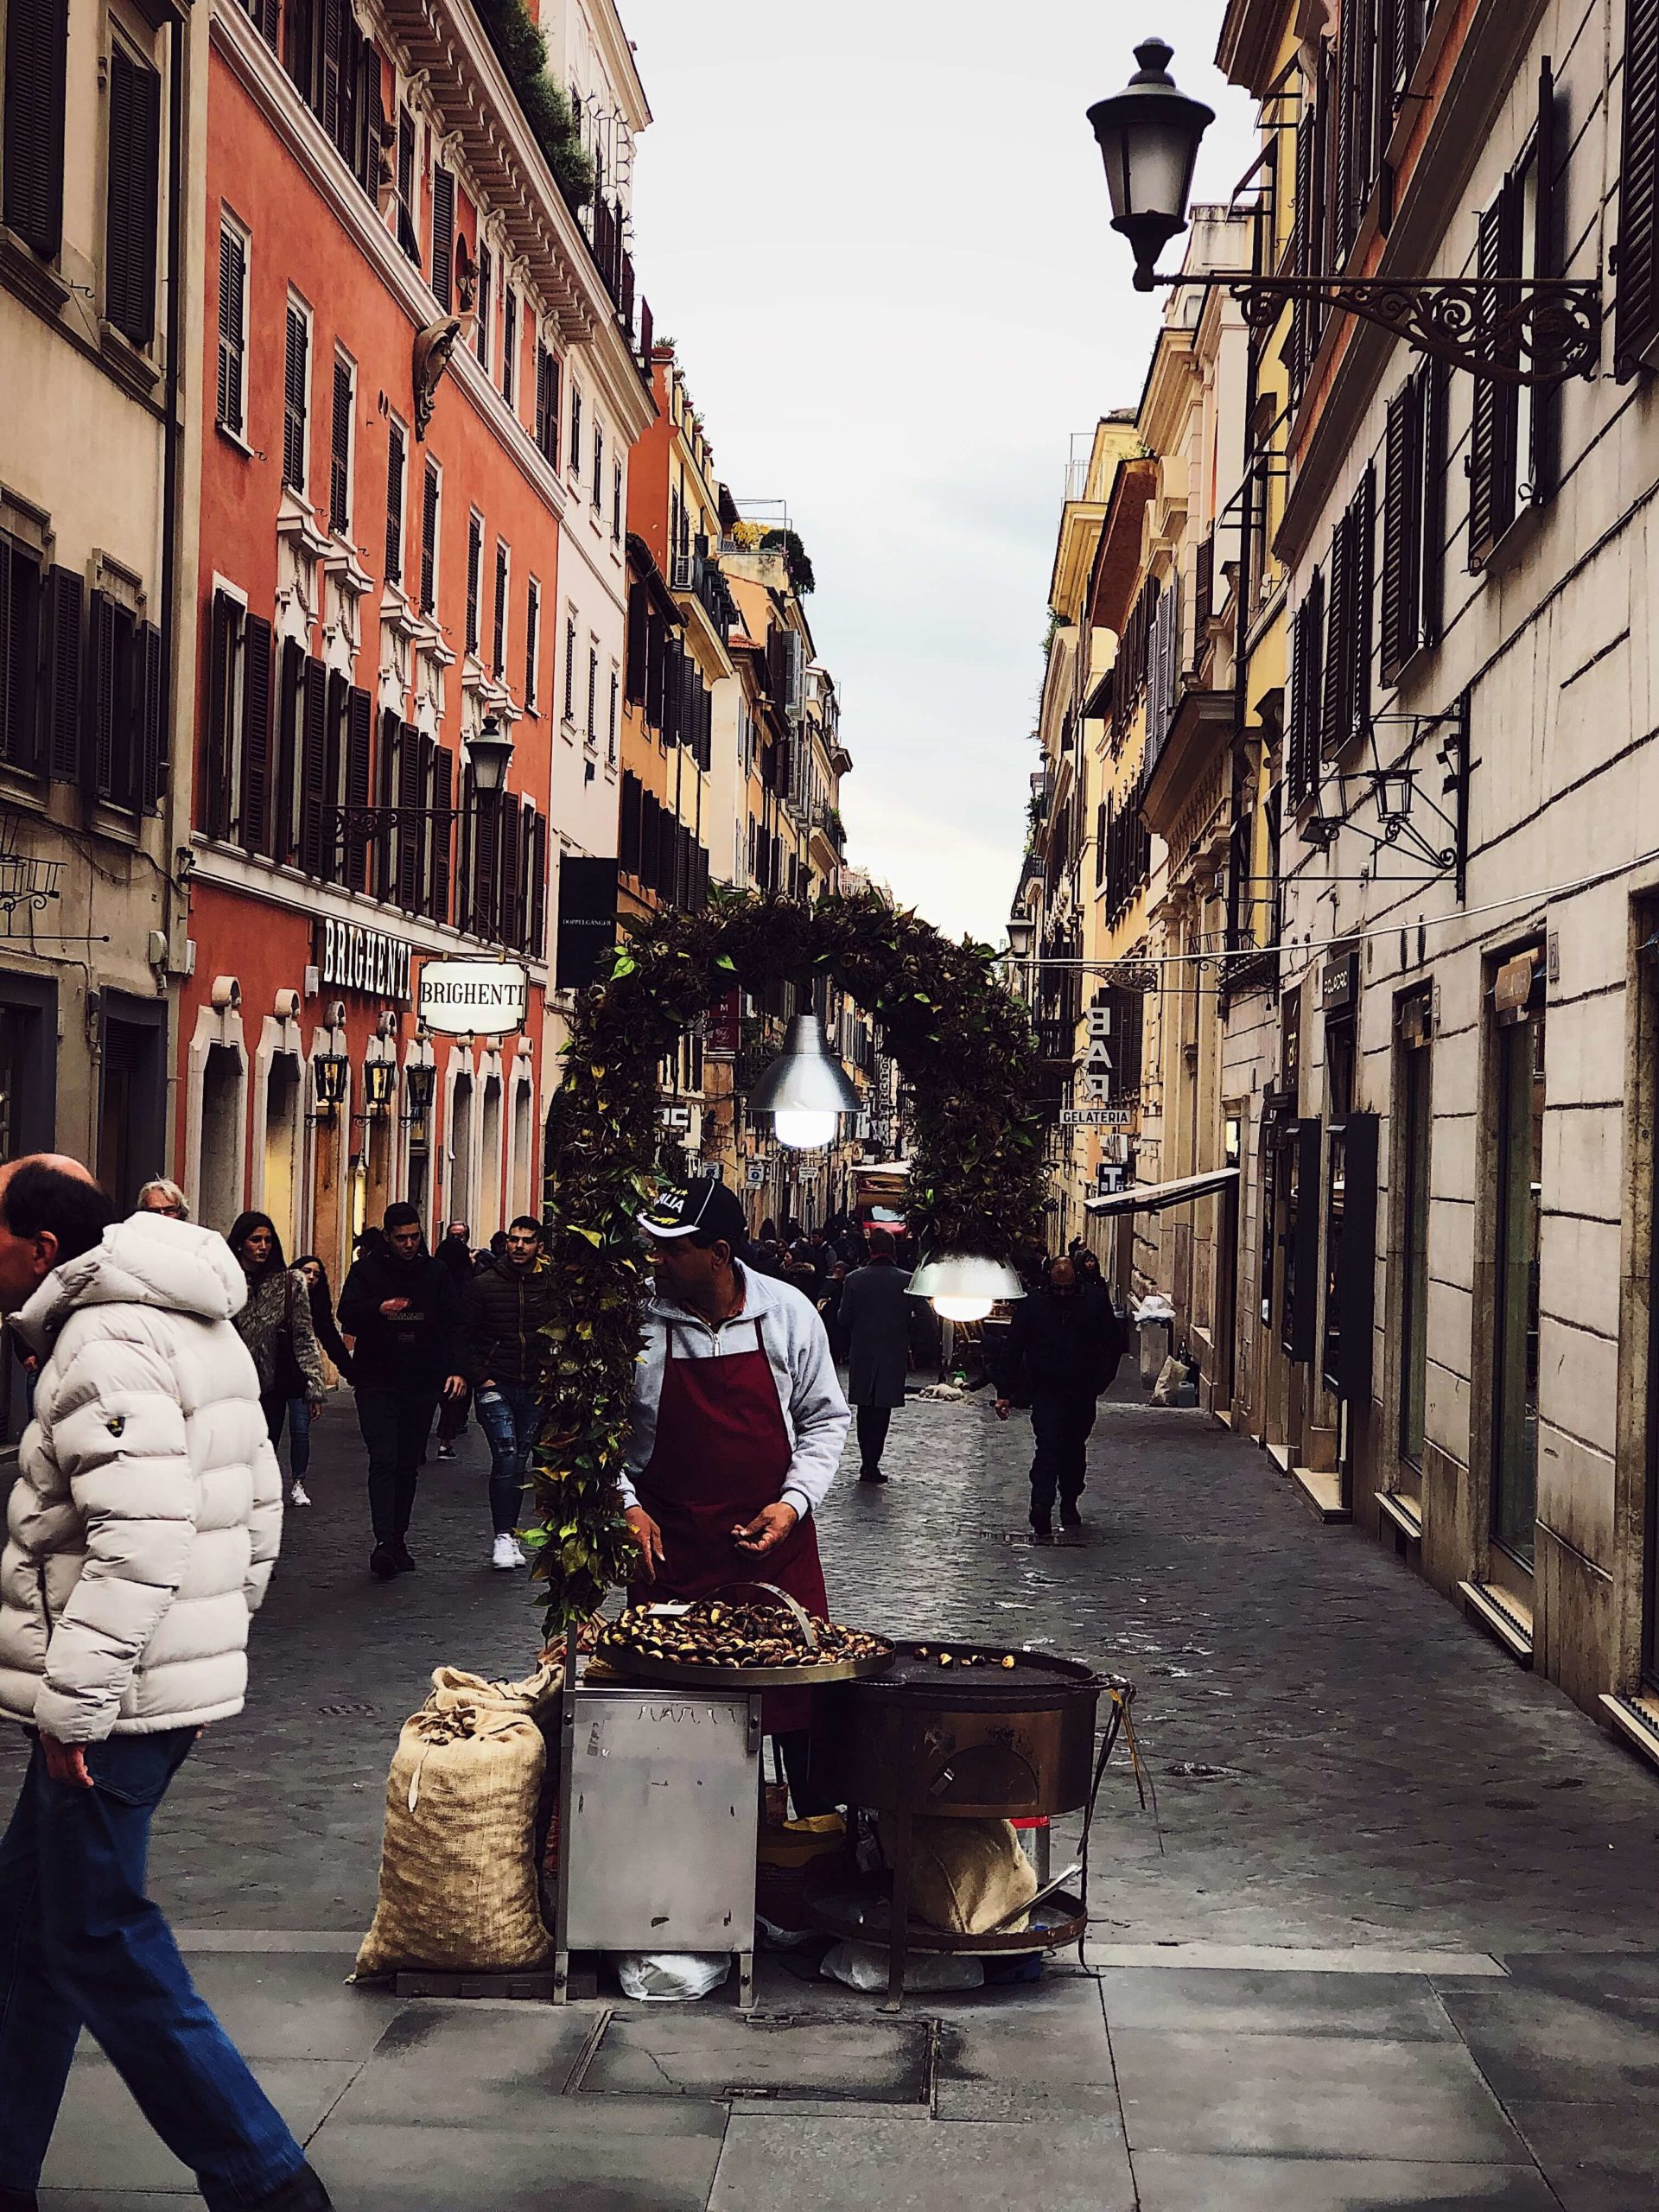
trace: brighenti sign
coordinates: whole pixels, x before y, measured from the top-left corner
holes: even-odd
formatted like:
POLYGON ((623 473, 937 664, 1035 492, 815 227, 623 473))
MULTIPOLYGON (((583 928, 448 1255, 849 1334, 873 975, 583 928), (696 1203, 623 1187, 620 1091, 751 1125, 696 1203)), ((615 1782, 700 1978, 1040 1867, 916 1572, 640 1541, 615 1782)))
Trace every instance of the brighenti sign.
POLYGON ((417 1017, 431 1031, 441 1034, 502 1036, 523 1028, 527 1015, 528 979, 524 967, 516 963, 440 959, 427 962, 420 974, 417 988, 417 1017))

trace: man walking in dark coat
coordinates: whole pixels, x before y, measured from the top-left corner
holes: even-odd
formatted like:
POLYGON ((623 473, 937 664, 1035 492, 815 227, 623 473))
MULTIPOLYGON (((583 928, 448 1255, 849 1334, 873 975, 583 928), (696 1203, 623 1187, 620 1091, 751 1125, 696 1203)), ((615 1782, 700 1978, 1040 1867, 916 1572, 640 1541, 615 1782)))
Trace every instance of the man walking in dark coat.
POLYGON ((849 1348, 849 1399, 856 1410, 856 1428, 861 1463, 860 1482, 872 1484, 886 1484, 888 1478, 880 1464, 893 1410, 903 1405, 908 1365, 909 1275, 897 1266, 892 1237, 876 1230, 869 1236, 869 1261, 847 1275, 841 1287, 838 1319, 849 1348))
POLYGON ((1039 1541, 1051 1537, 1056 1496, 1063 1528, 1081 1526, 1077 1501, 1085 1484, 1086 1441, 1094 1427, 1098 1396, 1112 1381, 1124 1346, 1125 1330, 1104 1290, 1081 1286, 1075 1262, 1068 1256, 1049 1262, 1045 1281, 1014 1306, 1013 1320, 997 1361, 995 1413, 1006 1421, 1014 1402, 1030 1405, 1035 1447, 1031 1471, 1030 1525, 1039 1541))
POLYGON ((529 1457, 540 1420, 537 1389, 550 1347, 541 1332, 553 1317, 555 1285, 550 1264, 543 1255, 541 1226, 531 1216, 520 1216, 506 1230, 505 1253, 483 1263, 467 1287, 463 1300, 468 1354, 468 1377, 475 1395, 475 1409, 492 1452, 489 1498, 493 1525, 493 1567, 505 1571, 524 1566, 526 1560, 516 1537, 529 1457))
POLYGON ((451 1403, 464 1392, 461 1302, 454 1277, 443 1262, 424 1252, 418 1211, 412 1205, 400 1201, 386 1209, 383 1244, 354 1264, 341 1291, 337 1316, 340 1329, 354 1337, 354 1386, 359 1426, 368 1453, 368 1488, 374 1536, 370 1570, 382 1580, 415 1569, 406 1542, 421 1460, 441 1395, 451 1403))

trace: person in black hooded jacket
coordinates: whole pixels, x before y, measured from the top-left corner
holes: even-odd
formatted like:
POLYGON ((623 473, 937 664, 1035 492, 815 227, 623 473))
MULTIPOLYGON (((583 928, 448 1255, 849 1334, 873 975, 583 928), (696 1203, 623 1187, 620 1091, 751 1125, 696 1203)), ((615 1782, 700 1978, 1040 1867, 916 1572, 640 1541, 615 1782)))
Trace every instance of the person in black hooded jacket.
POLYGON ((1075 1262, 1065 1256, 1049 1262, 1043 1283, 1014 1305, 1011 1325, 996 1358, 995 1411, 1005 1421, 1014 1403, 1030 1406, 1035 1448, 1031 1471, 1030 1524, 1039 1541, 1050 1537, 1057 1494, 1063 1528, 1082 1525, 1077 1502, 1084 1487, 1087 1440, 1095 1423, 1097 1398, 1113 1380, 1126 1343, 1126 1331, 1103 1288, 1081 1284, 1075 1262))

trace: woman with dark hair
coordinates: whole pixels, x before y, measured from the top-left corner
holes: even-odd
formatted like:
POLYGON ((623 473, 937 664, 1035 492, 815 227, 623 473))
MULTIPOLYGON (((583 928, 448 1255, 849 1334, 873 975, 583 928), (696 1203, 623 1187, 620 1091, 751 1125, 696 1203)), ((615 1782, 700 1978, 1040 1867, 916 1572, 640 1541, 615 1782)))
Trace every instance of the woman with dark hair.
POLYGON ((258 1376, 261 1402, 273 1448, 279 1442, 285 1414, 290 1418, 290 1504, 307 1507, 311 1502, 302 1478, 308 1462, 310 1421, 321 1412, 327 1389, 306 1277, 285 1264, 279 1235, 269 1215, 246 1211, 233 1223, 226 1240, 248 1280, 248 1298, 235 1323, 254 1360, 258 1376))
MULTIPOLYGON (((352 1355, 338 1328, 326 1266, 319 1255, 308 1254, 298 1257, 293 1264, 306 1282, 315 1334, 326 1362, 332 1362, 340 1378, 348 1382, 352 1380, 352 1355)), ((333 1385, 325 1364, 325 1380, 333 1385)))

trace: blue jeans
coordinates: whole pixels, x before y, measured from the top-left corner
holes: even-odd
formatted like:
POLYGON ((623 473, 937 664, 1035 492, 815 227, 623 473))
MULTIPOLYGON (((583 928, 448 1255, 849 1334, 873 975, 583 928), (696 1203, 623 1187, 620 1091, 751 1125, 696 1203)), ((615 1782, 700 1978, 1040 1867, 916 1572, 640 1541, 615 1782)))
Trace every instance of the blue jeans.
POLYGON ((28 2194, 37 2186, 83 2024, 90 2031, 165 2145, 190 2170, 213 2212, 258 2204, 303 2168, 304 2154, 192 1983, 162 1915, 143 1895, 150 1817, 194 1741, 194 1730, 112 1737, 86 1750, 93 1789, 52 1781, 37 1742, 0 1854, 0 2187, 28 2194))
POLYGON ((489 1497, 494 1534, 512 1534, 518 1525, 530 1452, 536 1437, 539 1415, 535 1393, 524 1385, 498 1385, 476 1392, 474 1408, 492 1451, 489 1497))

